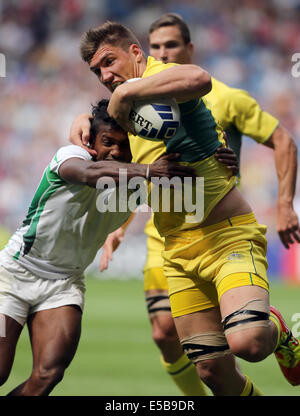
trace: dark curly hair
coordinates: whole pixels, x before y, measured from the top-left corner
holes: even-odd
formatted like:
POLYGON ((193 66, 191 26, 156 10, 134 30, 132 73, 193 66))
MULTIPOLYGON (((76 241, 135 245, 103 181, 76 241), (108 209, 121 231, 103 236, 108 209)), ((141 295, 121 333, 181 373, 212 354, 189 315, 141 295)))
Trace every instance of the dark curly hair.
POLYGON ((108 103, 109 105, 109 100, 105 99, 101 99, 96 105, 92 105, 92 115, 93 117, 91 121, 90 136, 89 144, 93 148, 98 133, 101 125, 105 124, 110 126, 111 128, 119 130, 123 130, 122 129, 112 117, 110 117, 107 111, 108 103))

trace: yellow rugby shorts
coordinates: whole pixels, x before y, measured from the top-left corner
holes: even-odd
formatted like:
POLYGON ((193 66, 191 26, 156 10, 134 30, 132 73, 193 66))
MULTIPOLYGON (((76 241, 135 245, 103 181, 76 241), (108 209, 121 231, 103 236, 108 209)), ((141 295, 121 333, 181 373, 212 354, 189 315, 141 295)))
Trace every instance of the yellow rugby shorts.
POLYGON ((153 215, 147 223, 145 229, 145 233, 147 236, 147 255, 145 264, 144 269, 144 291, 153 290, 162 290, 167 291, 168 287, 166 278, 163 271, 163 263, 162 252, 164 249, 164 238, 160 237, 160 236, 153 222, 153 215))
POLYGON ((258 285, 268 290, 266 249, 268 244, 265 237, 266 227, 257 223, 254 214, 250 213, 226 219, 219 223, 197 229, 185 231, 166 237, 165 248, 163 252, 164 264, 164 273, 168 280, 168 289, 173 317, 175 317, 210 308, 218 305, 221 297, 227 290, 237 287, 251 285, 258 285))
POLYGON ((144 291, 153 290, 160 290, 167 291, 168 289, 168 285, 166 277, 165 278, 163 267, 155 267, 148 269, 144 270, 144 291))

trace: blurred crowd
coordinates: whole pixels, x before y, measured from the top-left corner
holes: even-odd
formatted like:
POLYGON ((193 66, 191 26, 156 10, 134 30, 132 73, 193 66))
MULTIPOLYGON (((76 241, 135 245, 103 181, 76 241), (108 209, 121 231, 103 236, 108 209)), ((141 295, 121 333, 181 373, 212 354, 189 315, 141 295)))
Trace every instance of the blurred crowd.
MULTIPOLYGON (((292 77, 292 56, 300 50, 300 0, 173 0, 0 0, 0 52, 6 56, 6 78, 0 78, 1 97, 0 102, 0 224, 13 231, 21 222, 43 170, 59 146, 67 144, 70 126, 77 114, 91 110, 89 106, 107 94, 80 58, 78 49, 81 34, 87 29, 100 24, 107 20, 117 20, 131 27, 138 36, 147 53, 147 30, 151 23, 164 12, 178 12, 189 24, 196 51, 195 61, 216 77, 234 87, 246 89, 258 100, 262 107, 280 119, 281 123, 292 133, 296 141, 300 142, 300 78, 292 77)), ((273 234, 276 210, 277 180, 271 151, 255 144, 251 139, 245 138, 242 154, 243 191, 255 210, 260 221, 270 226, 270 238, 278 238, 273 234)), ((134 233, 142 233, 142 221, 132 229, 134 233)))

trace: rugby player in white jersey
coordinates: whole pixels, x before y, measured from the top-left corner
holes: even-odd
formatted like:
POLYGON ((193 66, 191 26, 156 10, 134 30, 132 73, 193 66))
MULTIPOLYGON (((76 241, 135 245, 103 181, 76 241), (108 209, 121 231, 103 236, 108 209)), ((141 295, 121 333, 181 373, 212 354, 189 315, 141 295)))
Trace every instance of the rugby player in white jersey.
POLYGON ((110 176, 118 183, 119 169, 126 168, 128 181, 134 177, 146 178, 148 174, 159 177, 188 176, 193 175, 193 170, 173 163, 176 155, 166 155, 151 165, 131 164, 131 155, 127 135, 107 113, 108 100, 102 100, 94 107, 91 129, 91 144, 97 156, 94 161, 88 151, 76 145, 65 146, 59 149, 45 170, 22 226, 14 233, 8 244, 0 253, 0 316, 1 320, 0 355, 0 384, 4 384, 10 374, 18 339, 25 323, 28 325, 33 357, 33 369, 28 379, 12 391, 10 395, 48 395, 62 378, 76 351, 80 336, 85 287, 84 280, 84 271, 91 262, 109 234, 127 221, 131 213, 129 209, 125 212, 100 212, 97 208, 97 200, 100 191, 96 189, 98 178, 110 176))

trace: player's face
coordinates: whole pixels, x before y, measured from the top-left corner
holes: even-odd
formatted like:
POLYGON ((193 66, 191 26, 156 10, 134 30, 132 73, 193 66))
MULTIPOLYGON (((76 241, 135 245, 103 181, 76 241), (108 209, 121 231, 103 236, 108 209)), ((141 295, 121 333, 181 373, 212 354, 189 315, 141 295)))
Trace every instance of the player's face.
POLYGON ((135 78, 141 76, 139 73, 139 63, 141 62, 142 52, 137 45, 131 45, 127 51, 120 47, 107 44, 102 44, 98 49, 91 61, 90 68, 98 77, 101 83, 106 86, 112 93, 116 87, 131 78, 135 78))
POLYGON ((107 125, 103 124, 100 128, 98 133, 96 137, 95 143, 93 147, 97 153, 97 161, 104 160, 112 160, 122 162, 130 163, 132 157, 129 145, 128 137, 126 132, 122 130, 118 129, 114 129, 107 125))
POLYGON ((193 44, 191 43, 185 44, 179 29, 177 26, 167 26, 156 29, 149 36, 149 49, 150 55, 154 57, 155 59, 160 60, 165 63, 171 62, 181 64, 187 64, 191 63, 192 59, 193 51, 193 44))

